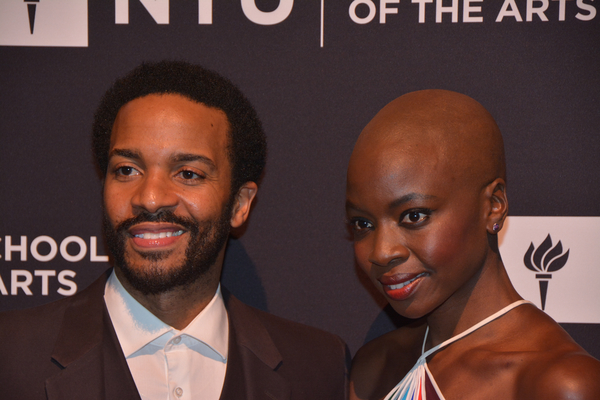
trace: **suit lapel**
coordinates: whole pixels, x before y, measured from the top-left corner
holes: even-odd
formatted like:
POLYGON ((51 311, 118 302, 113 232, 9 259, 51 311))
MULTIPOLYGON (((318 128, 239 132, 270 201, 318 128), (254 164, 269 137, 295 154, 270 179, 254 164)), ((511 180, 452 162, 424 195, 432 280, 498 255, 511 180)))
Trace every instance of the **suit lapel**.
MULTIPOLYGON (((75 296, 65 312, 60 333, 52 354, 52 361, 63 369, 45 382, 48 400, 71 398, 84 398, 88 400, 119 399, 130 400, 141 400, 123 355, 103 300, 104 287, 109 273, 75 296)), ((282 357, 266 329, 252 309, 224 291, 225 302, 228 312, 230 331, 228 365, 221 400, 289 400, 291 393, 291 387, 288 381, 278 374, 277 369, 282 361, 282 357)))
POLYGON ((140 399, 114 331, 103 300, 104 287, 109 273, 99 279, 75 297, 65 312, 60 332, 52 354, 52 361, 63 369, 45 382, 48 399, 83 398, 90 400, 113 399, 140 399))
POLYGON ((225 379, 222 392, 219 400, 228 400, 245 399, 247 391, 243 367, 242 367, 240 351, 234 337, 235 334, 230 327, 229 338, 228 359, 225 379))
POLYGON ((274 400, 285 400, 290 398, 291 390, 290 383, 278 374, 277 369, 283 360, 279 351, 273 342, 268 332, 251 308, 242 303, 229 293, 224 290, 224 298, 228 313, 230 329, 229 338, 229 351, 226 375, 221 400, 236 400, 240 399, 255 400, 269 399, 274 400))

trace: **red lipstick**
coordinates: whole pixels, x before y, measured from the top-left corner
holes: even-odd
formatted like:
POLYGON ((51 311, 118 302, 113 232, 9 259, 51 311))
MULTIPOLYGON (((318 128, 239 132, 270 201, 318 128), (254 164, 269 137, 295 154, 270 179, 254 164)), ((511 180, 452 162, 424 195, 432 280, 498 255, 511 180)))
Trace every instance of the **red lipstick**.
POLYGON ((397 274, 390 276, 384 275, 378 279, 381 284, 386 295, 391 299, 400 301, 409 298, 416 289, 420 283, 427 274, 425 272, 418 274, 397 274))

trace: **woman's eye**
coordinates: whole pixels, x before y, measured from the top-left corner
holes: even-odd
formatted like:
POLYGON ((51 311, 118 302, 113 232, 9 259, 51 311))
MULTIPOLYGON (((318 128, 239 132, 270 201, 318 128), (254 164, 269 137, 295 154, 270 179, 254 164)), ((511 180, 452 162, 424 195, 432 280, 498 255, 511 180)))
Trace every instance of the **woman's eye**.
POLYGON ((428 219, 430 215, 430 212, 426 210, 410 210, 404 214, 401 218, 400 223, 405 224, 414 225, 412 224, 417 224, 424 221, 428 219))
POLYGON ((351 221, 351 226, 353 230, 357 232, 366 230, 367 229, 371 229, 373 226, 369 221, 360 219, 355 220, 351 221))

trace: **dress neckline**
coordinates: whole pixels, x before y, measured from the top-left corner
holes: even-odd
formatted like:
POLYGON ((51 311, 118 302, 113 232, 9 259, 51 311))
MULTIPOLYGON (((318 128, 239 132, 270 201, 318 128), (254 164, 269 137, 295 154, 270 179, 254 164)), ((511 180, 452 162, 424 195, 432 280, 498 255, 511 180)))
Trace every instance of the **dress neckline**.
POLYGON ((523 304, 534 304, 525 300, 520 300, 511 304, 457 335, 447 340, 425 352, 425 344, 429 330, 428 326, 423 341, 422 354, 413 367, 404 377, 388 394, 384 400, 404 400, 408 399, 419 400, 425 400, 429 399, 440 400, 445 400, 445 399, 427 365, 426 359, 430 355, 442 348, 466 336, 485 325, 507 313, 516 307, 523 304))

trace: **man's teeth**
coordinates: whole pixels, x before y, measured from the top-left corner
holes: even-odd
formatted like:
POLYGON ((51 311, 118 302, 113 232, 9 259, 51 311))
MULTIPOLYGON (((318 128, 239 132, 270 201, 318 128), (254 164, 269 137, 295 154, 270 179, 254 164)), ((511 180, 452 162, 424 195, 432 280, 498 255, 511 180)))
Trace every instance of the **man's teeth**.
POLYGON ((400 289, 407 285, 411 283, 422 276, 424 274, 420 274, 410 280, 403 282, 399 284, 393 285, 389 285, 389 288, 392 290, 400 289))
POLYGON ((175 236, 179 236, 183 234, 183 230, 179 230, 174 232, 170 231, 156 233, 152 233, 148 232, 141 234, 137 234, 133 236, 137 238, 148 239, 156 239, 175 236))

